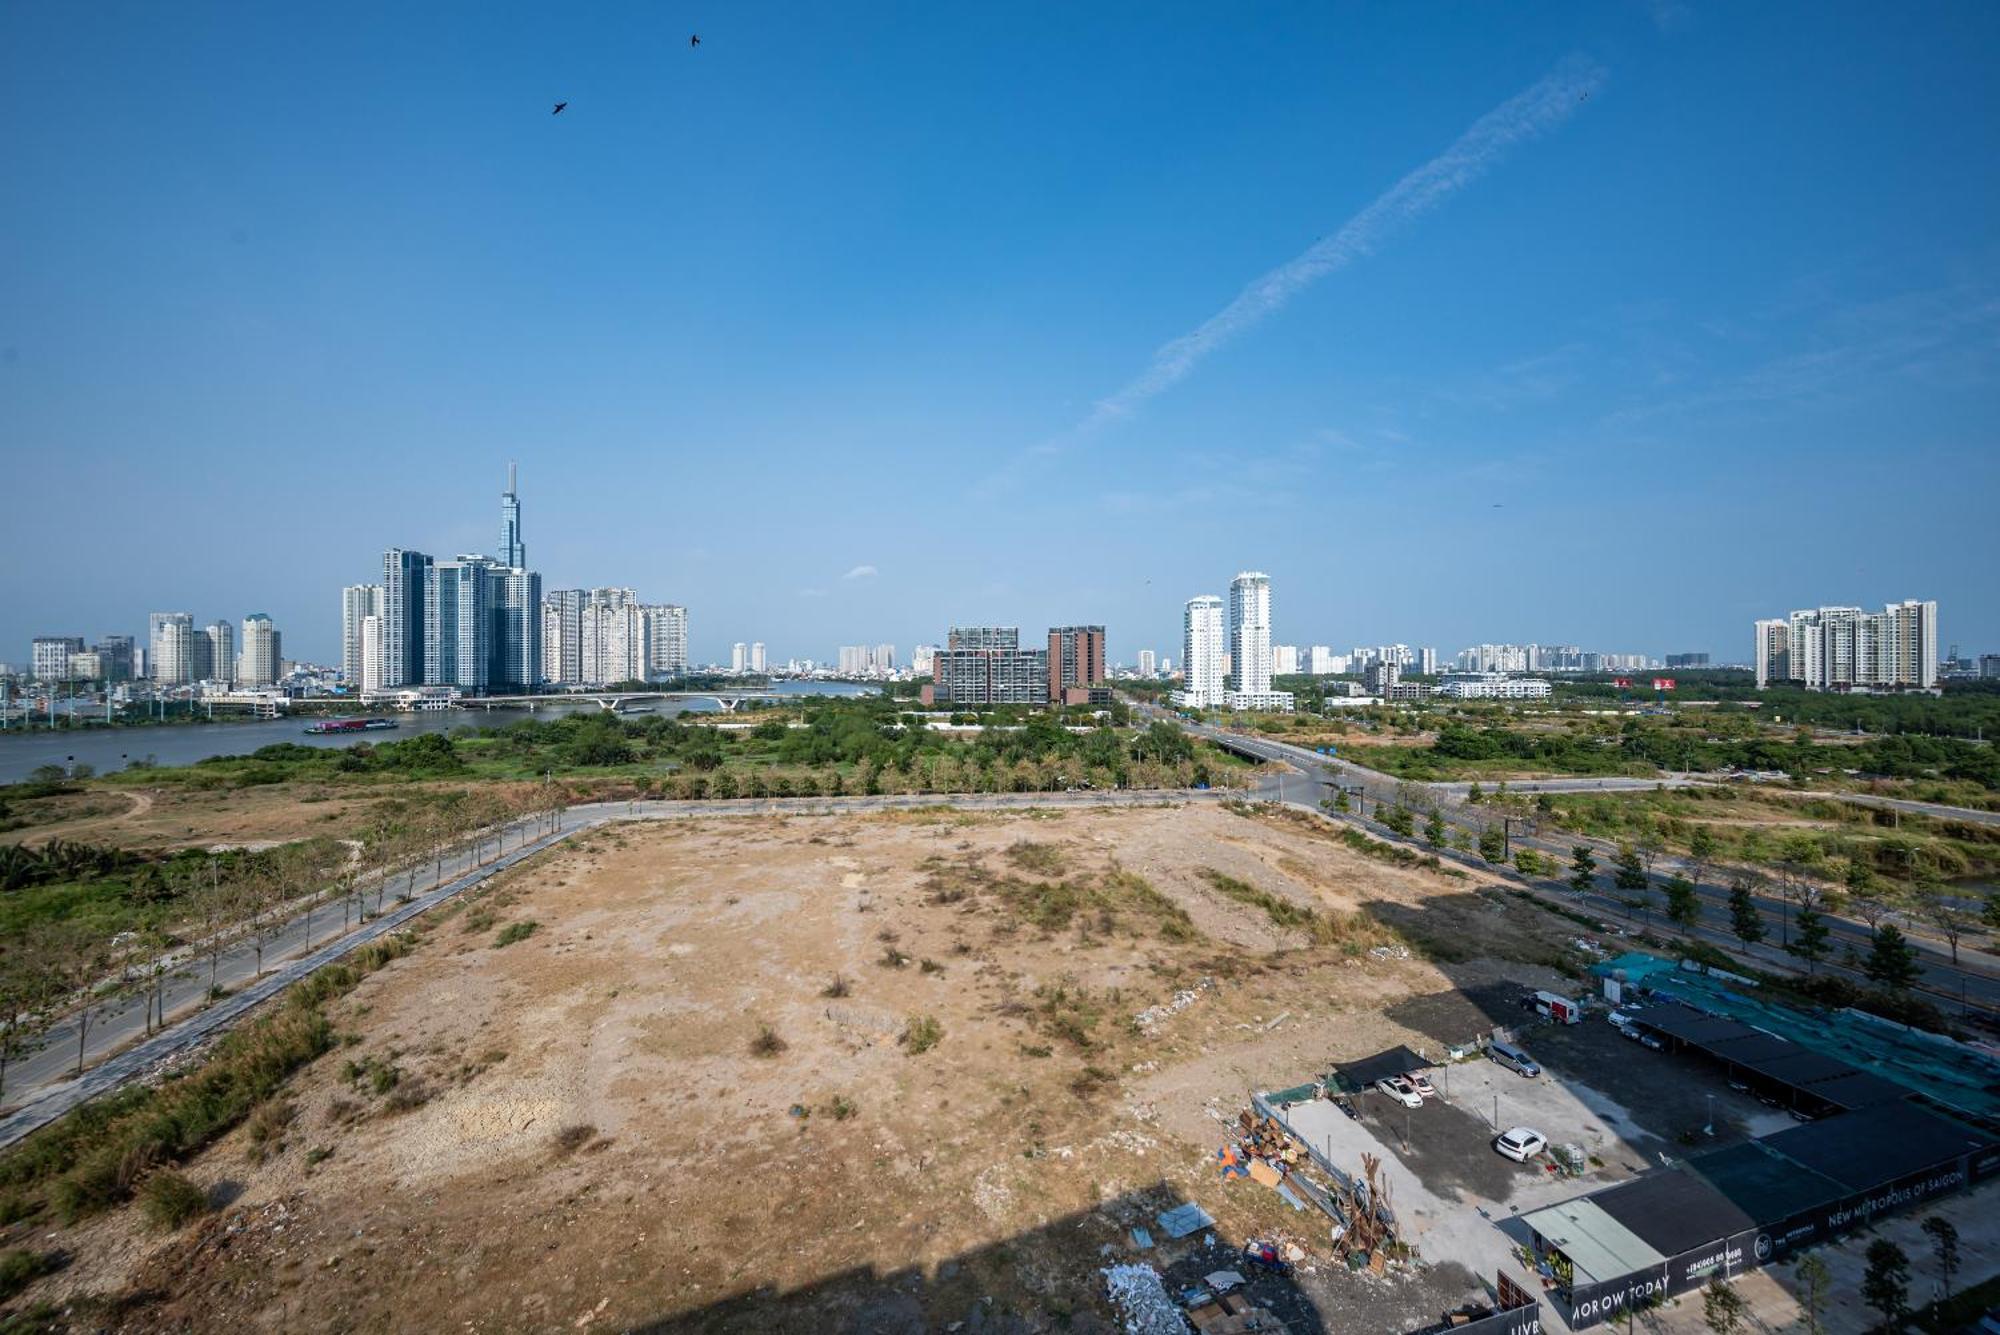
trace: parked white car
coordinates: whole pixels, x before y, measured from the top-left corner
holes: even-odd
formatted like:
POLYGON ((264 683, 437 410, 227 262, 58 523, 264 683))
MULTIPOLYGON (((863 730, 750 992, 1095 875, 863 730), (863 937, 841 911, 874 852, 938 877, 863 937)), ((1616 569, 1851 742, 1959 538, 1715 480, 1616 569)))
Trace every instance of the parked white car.
POLYGON ((1612 1010, 1606 1017, 1608 1022, 1615 1027, 1622 1030, 1632 1025, 1634 1019, 1633 1008, 1612 1010))
POLYGON ((1378 1091, 1399 1102, 1407 1108, 1418 1108, 1422 1106, 1423 1098, 1405 1077, 1391 1076, 1378 1080, 1375 1087, 1378 1091))
POLYGON ((1517 1162, 1525 1163, 1545 1150, 1548 1143, 1546 1137, 1539 1132, 1527 1127, 1516 1127, 1495 1138, 1494 1148, 1502 1155, 1517 1162))
POLYGON ((1413 1089, 1423 1098, 1427 1100, 1437 1097, 1437 1092, 1432 1082, 1422 1073, 1412 1072, 1405 1077, 1413 1089))

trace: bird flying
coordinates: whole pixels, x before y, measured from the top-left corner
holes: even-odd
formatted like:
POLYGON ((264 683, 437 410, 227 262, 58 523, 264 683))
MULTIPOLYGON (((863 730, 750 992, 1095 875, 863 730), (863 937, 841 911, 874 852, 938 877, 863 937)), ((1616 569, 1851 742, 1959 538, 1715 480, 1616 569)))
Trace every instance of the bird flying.
POLYGON ((690 39, 690 47, 693 48, 700 46, 702 38, 698 34, 691 34, 690 39))
POLYGON ((561 114, 568 104, 566 101, 555 102, 551 115, 557 115, 561 114))

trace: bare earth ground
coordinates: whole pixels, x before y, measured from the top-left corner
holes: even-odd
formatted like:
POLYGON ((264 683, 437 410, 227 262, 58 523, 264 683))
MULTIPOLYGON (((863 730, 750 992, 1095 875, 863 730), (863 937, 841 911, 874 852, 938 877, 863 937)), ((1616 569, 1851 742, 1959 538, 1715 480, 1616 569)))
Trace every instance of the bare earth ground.
POLYGON ((30 824, 0 833, 0 843, 40 843, 53 838, 131 848, 151 848, 264 846, 321 835, 347 835, 390 790, 341 790, 315 785, 284 784, 231 790, 202 790, 176 787, 146 788, 99 788, 19 802, 20 812, 30 824))
MULTIPOLYGON (((1280 1234, 1307 1247, 1316 1329, 1407 1330, 1474 1291, 1455 1264, 1373 1279, 1327 1260, 1323 1219, 1291 1212, 1261 1185, 1218 1182, 1209 1158, 1251 1090, 1300 1083, 1339 1059, 1438 1040, 1388 1017, 1399 1005, 1464 985, 1543 980, 1563 925, 1470 879, 1386 866, 1347 849, 1314 823, 1190 808, 1088 812, 746 818, 601 831, 521 870, 434 921, 416 952, 365 981, 331 1010, 348 1043, 292 1080, 283 1146, 254 1163, 242 1128, 186 1168, 229 1205, 164 1239, 127 1210, 57 1234, 74 1261, 15 1301, 73 1303, 83 1325, 117 1330, 926 1330, 1107 1329, 1098 1267, 1133 1255, 1128 1228, 1185 1199, 1211 1210, 1225 1242, 1280 1234), (1335 938, 1317 945, 1213 889, 1207 867, 1335 918, 1335 938), (1388 923, 1415 931, 1446 963, 1368 953, 1396 937, 1388 923), (1130 1017, 1207 978, 1195 1001, 1142 1034, 1130 1017), (932 1017, 943 1035, 928 1052, 902 1041, 914 1017, 932 1017), (1171 911, 1113 875, 1135 872, 1193 921, 1174 929, 1171 911), (1059 888, 1117 885, 1063 918, 1059 888), (501 949, 496 932, 532 920, 534 934, 501 949)), ((1146 1254, 1162 1264, 1188 1257, 1200 1237, 1146 1254)))

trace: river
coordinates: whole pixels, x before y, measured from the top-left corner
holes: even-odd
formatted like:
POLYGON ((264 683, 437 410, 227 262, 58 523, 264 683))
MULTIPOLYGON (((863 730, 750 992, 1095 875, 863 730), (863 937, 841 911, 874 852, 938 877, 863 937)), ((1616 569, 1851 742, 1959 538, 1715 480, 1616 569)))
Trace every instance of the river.
MULTIPOLYGON (((89 765, 97 774, 120 770, 137 760, 165 766, 189 765, 213 756, 245 755, 278 741, 321 747, 346 747, 362 742, 379 743, 429 732, 447 732, 463 726, 482 727, 598 709, 594 701, 552 701, 531 712, 517 708, 485 710, 480 708, 386 714, 399 724, 398 730, 315 736, 304 731, 311 719, 304 718, 177 725, 110 727, 57 731, 0 731, 0 783, 20 782, 41 766, 89 765)), ((874 693, 874 688, 841 682, 779 681, 767 689, 777 696, 855 696, 874 693)), ((645 713, 672 715, 687 712, 712 713, 719 707, 711 700, 641 701, 645 713)))

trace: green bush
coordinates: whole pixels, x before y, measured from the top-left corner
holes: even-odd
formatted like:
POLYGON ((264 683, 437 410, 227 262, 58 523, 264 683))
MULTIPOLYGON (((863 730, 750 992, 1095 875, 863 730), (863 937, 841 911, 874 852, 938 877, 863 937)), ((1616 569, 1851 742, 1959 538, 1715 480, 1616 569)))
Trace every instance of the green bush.
POLYGON ((526 939, 534 934, 539 924, 533 920, 522 920, 508 925, 495 937, 494 948, 502 948, 526 939))
POLYGON ((186 1177, 174 1171, 159 1171, 148 1177, 140 1191, 140 1206, 149 1223, 162 1231, 174 1231, 208 1211, 208 1198, 202 1190, 186 1177))
POLYGON ((943 1027, 935 1017, 924 1015, 910 1017, 900 1041, 912 1055, 923 1053, 936 1046, 944 1035, 943 1027))

